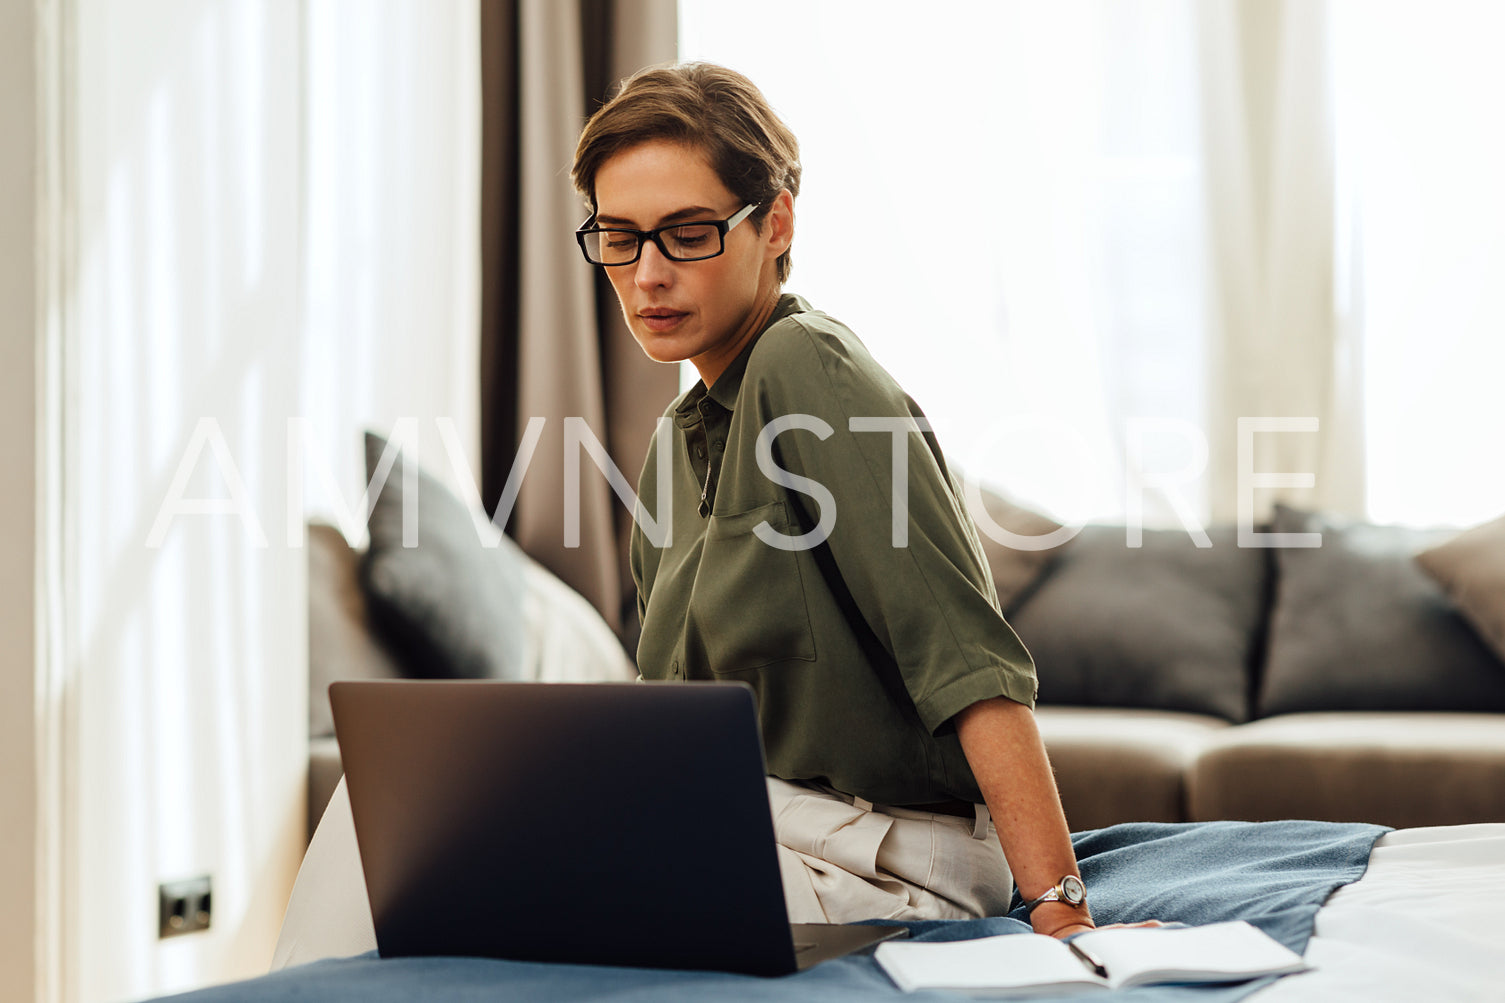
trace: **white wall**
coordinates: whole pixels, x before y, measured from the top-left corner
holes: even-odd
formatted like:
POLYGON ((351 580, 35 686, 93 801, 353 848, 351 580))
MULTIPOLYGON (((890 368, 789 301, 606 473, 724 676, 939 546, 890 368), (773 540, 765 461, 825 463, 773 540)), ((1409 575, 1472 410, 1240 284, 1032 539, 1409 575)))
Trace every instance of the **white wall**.
POLYGON ((37 419, 36 354, 42 314, 38 299, 38 260, 35 249, 37 227, 38 79, 33 56, 38 8, 26 0, 0 1, 0 147, 0 459, 9 485, 0 495, 0 984, 11 999, 30 999, 34 993, 38 798, 35 711, 37 664, 34 591, 38 516, 35 487, 37 419))

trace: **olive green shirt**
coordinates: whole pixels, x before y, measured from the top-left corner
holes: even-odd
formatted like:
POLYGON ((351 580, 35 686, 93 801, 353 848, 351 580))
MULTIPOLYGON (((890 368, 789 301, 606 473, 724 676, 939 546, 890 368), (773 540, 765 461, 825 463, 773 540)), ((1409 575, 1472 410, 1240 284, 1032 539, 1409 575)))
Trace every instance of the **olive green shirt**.
POLYGON ((631 556, 642 622, 637 664, 646 680, 741 679, 755 690, 769 773, 788 780, 813 780, 879 804, 919 804, 953 798, 982 800, 950 719, 974 702, 1001 695, 1033 707, 1037 684, 1031 658, 1003 617, 975 529, 934 437, 926 432, 852 431, 852 418, 924 418, 920 411, 850 330, 792 295, 783 295, 766 328, 708 389, 701 382, 670 405, 672 456, 651 447, 638 487, 647 514, 662 521, 657 465, 668 462, 673 506, 666 546, 657 547, 639 522, 632 535, 631 556), (896 437, 907 463, 905 546, 894 546, 894 478, 896 437), (795 426, 769 438, 762 469, 758 457, 759 432, 770 422, 792 414, 818 430, 795 426))

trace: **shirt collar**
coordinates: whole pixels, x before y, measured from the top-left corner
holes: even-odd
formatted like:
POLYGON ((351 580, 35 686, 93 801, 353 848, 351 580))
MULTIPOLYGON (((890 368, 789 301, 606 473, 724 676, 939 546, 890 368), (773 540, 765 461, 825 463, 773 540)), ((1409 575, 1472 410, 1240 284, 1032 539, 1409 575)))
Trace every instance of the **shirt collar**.
POLYGON ((692 391, 686 402, 694 406, 689 397, 697 401, 704 394, 729 412, 733 410, 746 370, 750 356, 762 334, 779 321, 797 312, 808 312, 812 309, 803 298, 793 294, 785 293, 780 296, 773 311, 763 327, 758 333, 720 375, 712 387, 705 391, 703 382, 697 384, 698 394, 692 391))

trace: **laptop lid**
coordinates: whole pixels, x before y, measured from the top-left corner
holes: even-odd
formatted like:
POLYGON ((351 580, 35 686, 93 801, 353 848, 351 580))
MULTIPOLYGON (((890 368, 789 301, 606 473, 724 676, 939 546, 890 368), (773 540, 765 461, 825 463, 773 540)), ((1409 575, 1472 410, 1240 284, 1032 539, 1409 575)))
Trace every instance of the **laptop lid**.
POLYGON ((465 954, 545 961, 727 970, 780 975, 796 969, 795 949, 784 903, 752 693, 740 683, 584 684, 406 680, 334 683, 330 695, 378 944, 381 955, 465 954))

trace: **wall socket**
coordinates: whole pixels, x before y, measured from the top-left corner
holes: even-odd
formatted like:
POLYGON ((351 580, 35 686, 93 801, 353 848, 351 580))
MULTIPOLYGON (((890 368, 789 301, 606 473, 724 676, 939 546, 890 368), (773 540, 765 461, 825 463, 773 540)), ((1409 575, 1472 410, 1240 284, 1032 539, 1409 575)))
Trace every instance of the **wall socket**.
POLYGON ((159 884, 159 939, 167 938, 208 929, 211 922, 212 890, 211 876, 207 875, 195 878, 159 884))

